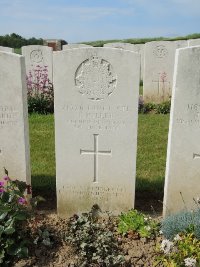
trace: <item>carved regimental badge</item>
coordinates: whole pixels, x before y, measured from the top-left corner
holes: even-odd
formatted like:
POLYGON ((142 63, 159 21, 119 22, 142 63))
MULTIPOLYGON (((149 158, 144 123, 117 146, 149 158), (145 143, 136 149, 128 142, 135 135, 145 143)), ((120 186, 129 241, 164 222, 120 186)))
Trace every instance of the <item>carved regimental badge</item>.
POLYGON ((110 63, 107 61, 97 56, 92 56, 92 57, 86 60, 79 65, 75 74, 75 83, 76 87, 78 90, 78 92, 84 95, 89 99, 94 100, 102 100, 111 95, 114 90, 116 87, 117 82, 117 78, 110 63))
POLYGON ((39 63, 42 62, 43 58, 42 51, 38 49, 37 50, 33 50, 30 54, 30 60, 35 63, 39 63))
POLYGON ((159 45, 155 47, 153 51, 154 56, 158 58, 163 58, 167 56, 168 55, 168 51, 166 47, 163 45, 159 45))

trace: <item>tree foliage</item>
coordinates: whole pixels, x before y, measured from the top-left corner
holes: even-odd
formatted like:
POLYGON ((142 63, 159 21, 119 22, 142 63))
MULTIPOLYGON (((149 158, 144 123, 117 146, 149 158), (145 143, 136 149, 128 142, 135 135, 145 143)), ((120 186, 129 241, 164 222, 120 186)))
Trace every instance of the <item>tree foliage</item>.
POLYGON ((0 46, 10 47, 15 48, 21 48, 22 46, 31 45, 39 45, 43 44, 43 39, 37 39, 33 37, 28 39, 25 38, 15 33, 11 33, 13 34, 7 34, 3 36, 0 36, 0 46))

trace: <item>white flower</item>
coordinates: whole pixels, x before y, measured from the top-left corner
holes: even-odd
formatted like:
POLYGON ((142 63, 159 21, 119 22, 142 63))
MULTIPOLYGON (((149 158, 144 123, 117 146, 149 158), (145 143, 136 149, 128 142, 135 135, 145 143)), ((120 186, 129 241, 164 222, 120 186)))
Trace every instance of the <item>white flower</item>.
POLYGON ((196 267, 196 259, 192 258, 187 258, 183 261, 185 262, 185 266, 190 267, 196 267))
POLYGON ((152 227, 148 226, 143 227, 148 231, 152 230, 151 229, 151 228, 152 227))
POLYGON ((180 235, 178 233, 174 238, 175 241, 181 240, 182 239, 180 235))
POLYGON ((149 219, 146 217, 144 217, 144 221, 147 221, 149 219))
POLYGON ((159 234, 161 234, 162 236, 163 233, 162 229, 161 231, 160 229, 159 234))
POLYGON ((174 245, 173 242, 170 241, 166 239, 162 241, 160 249, 161 249, 161 252, 162 250, 165 254, 169 254, 171 251, 174 245))

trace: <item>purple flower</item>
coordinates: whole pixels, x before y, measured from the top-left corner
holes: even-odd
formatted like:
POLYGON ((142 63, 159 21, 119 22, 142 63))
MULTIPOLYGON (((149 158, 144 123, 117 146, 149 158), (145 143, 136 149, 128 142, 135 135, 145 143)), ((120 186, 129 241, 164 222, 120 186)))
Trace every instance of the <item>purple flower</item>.
POLYGON ((0 181, 0 187, 4 186, 4 182, 2 181, 0 181))
POLYGON ((18 199, 18 203, 22 205, 25 204, 26 204, 26 202, 25 198, 21 197, 18 199))

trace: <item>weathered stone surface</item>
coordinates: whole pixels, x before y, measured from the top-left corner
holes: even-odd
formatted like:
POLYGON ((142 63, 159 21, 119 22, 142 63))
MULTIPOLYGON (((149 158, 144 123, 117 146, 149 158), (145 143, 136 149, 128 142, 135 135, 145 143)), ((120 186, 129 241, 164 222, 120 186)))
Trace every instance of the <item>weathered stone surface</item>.
POLYGON ((9 47, 0 46, 0 51, 5 52, 9 52, 13 53, 14 51, 14 49, 9 47))
POLYGON ((178 49, 176 55, 174 79, 172 99, 168 145, 165 183, 164 206, 164 216, 183 210, 186 206, 188 209, 197 208, 194 200, 200 197, 200 185, 199 181, 200 177, 200 144, 199 140, 200 136, 200 121, 199 117, 200 111, 200 84, 199 80, 200 74, 200 46, 198 47, 193 47, 178 49))
POLYGON ((92 47, 92 46, 85 44, 66 44, 68 45, 63 45, 62 49, 64 50, 69 49, 79 48, 83 48, 92 47))
POLYGON ((31 45, 29 46, 23 46, 22 49, 22 55, 25 57, 26 71, 27 76, 31 77, 32 75, 32 79, 36 79, 37 80, 36 76, 40 75, 44 77, 47 75, 47 76, 52 83, 53 78, 52 69, 52 47, 45 46, 39 45, 31 45))
POLYGON ((55 118, 56 145, 57 187, 57 198, 58 212, 60 216, 69 216, 76 213, 89 211, 94 204, 98 204, 103 211, 108 210, 114 213, 119 213, 134 207, 136 154, 139 81, 139 63, 140 59, 138 54, 128 51, 116 49, 104 48, 82 48, 80 49, 73 49, 54 53, 55 118))
POLYGON ((124 43, 118 42, 116 43, 108 43, 104 44, 104 47, 117 48, 128 50, 139 53, 140 55, 140 76, 142 81, 143 79, 144 63, 144 44, 136 44, 124 43))
POLYGON ((178 43, 170 41, 152 41, 154 42, 149 42, 145 44, 145 58, 144 69, 143 92, 144 102, 163 102, 169 100, 171 96, 171 92, 173 79, 174 64, 175 58, 175 50, 182 45, 179 41, 178 43))
POLYGON ((30 168, 29 143, 28 126, 28 121, 27 100, 25 80, 25 64, 24 59, 22 56, 12 53, 0 52, 0 92, 1 96, 0 101, 0 177, 4 177, 4 167, 7 169, 10 177, 20 180, 26 181, 29 185, 31 181, 30 168))
POLYGON ((176 40, 178 41, 173 41, 176 45, 176 49, 188 47, 189 42, 187 41, 189 40, 176 40))
POLYGON ((200 44, 200 39, 191 39, 189 40, 188 41, 188 45, 191 46, 199 46, 200 44))

